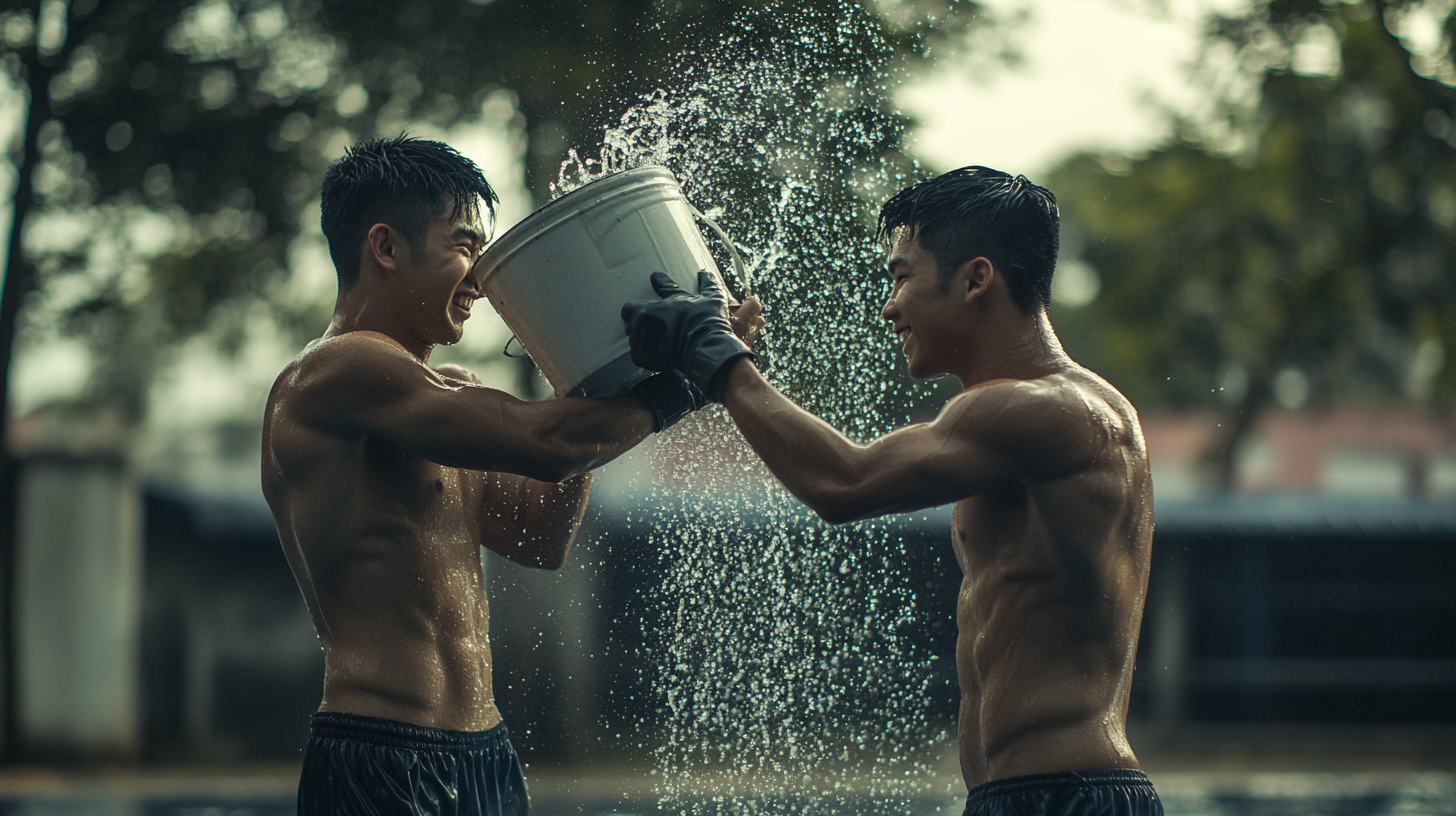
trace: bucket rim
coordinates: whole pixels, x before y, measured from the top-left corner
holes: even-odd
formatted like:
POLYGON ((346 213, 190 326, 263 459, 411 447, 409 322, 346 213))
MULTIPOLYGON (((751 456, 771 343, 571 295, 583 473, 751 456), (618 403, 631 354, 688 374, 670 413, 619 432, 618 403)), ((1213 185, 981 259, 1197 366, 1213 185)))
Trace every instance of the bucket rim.
POLYGON ((500 256, 507 254, 526 238, 528 229, 534 235, 542 220, 548 217, 546 213, 564 209, 593 196, 599 196, 626 181, 655 176, 669 182, 681 192, 681 187, 671 170, 662 165, 650 165, 613 173, 594 180, 539 207, 526 216, 489 244, 478 259, 476 264, 489 266, 484 275, 489 276, 499 264, 500 256), (591 195, 582 195, 589 191, 591 195))

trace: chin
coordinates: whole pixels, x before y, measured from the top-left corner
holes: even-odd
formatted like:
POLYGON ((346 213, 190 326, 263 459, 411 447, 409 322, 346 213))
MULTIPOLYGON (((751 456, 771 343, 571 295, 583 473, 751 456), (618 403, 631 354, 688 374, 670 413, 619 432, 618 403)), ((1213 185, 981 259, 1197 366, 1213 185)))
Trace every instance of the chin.
POLYGON ((911 377, 918 380, 931 380, 940 378, 946 376, 947 372, 943 371, 939 371, 923 366, 918 366, 912 363, 907 366, 908 373, 911 377))

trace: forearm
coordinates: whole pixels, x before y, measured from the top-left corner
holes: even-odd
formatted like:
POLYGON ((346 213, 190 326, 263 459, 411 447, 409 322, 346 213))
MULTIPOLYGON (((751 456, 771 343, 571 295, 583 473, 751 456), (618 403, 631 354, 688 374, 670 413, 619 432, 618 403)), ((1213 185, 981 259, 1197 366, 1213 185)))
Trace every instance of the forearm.
POLYGON ((564 564, 584 514, 592 475, 587 473, 556 484, 533 481, 527 482, 528 488, 525 539, 529 543, 526 549, 532 565, 547 569, 558 569, 564 564))
POLYGON ((716 382, 720 400, 729 412, 745 439, 785 488, 831 524, 852 520, 849 514, 865 465, 866 449, 854 443, 826 422, 799 407, 769 384, 751 361, 742 360, 716 382))
POLYGON ((483 543, 492 550, 524 566, 555 570, 564 564, 583 516, 591 480, 590 473, 554 483, 503 474, 492 474, 500 486, 497 499, 489 500, 484 509, 483 543))
POLYGON ((554 401, 555 405, 538 403, 548 414, 538 426, 537 435, 552 453, 544 472, 527 474, 542 481, 559 482, 584 474, 611 461, 638 444, 654 431, 655 419, 641 400, 633 396, 625 395, 606 399, 566 398, 554 401))

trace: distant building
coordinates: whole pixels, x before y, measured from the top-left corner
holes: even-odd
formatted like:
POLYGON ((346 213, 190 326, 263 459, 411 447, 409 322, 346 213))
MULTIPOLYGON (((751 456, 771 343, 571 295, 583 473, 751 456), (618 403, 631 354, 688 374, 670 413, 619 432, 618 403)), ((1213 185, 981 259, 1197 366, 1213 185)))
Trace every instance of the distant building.
MULTIPOLYGON (((1456 421, 1409 410, 1334 409, 1327 411, 1298 411, 1270 410, 1263 415, 1236 454, 1236 492, 1247 494, 1285 493, 1373 498, 1456 498, 1456 421)), ((1218 429, 1218 416, 1156 414, 1143 417, 1157 495, 1161 498, 1185 498, 1207 492, 1208 469, 1201 459, 1218 429)))

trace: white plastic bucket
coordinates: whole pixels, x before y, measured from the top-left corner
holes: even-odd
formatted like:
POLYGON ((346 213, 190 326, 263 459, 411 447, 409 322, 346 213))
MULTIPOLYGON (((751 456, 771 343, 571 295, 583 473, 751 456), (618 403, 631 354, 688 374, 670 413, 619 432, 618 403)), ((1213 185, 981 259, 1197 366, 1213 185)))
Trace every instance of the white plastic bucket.
MULTIPOLYGON (((663 271, 687 291, 697 292, 697 272, 703 268, 722 278, 692 218, 696 214, 668 169, 651 167, 617 173, 592 182, 540 208, 494 242, 478 262, 484 268, 483 291, 559 396, 608 396, 621 393, 650 374, 632 364, 620 308, 627 302, 657 298, 648 278, 653 271, 663 271)), ((735 266, 743 273, 735 251, 735 266)))

